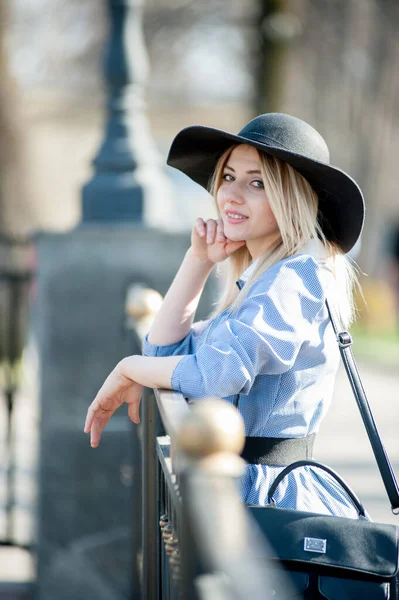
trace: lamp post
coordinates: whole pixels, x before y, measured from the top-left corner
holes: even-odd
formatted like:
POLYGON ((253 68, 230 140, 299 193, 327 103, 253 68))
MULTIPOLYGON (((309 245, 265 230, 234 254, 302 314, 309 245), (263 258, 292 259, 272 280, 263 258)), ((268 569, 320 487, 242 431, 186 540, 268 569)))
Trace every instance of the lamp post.
POLYGON ((146 225, 165 226, 171 216, 171 185, 160 167, 160 158, 153 142, 145 113, 144 90, 149 68, 142 27, 144 0, 106 0, 110 19, 110 32, 105 57, 104 68, 105 82, 108 96, 106 123, 103 141, 93 162, 94 172, 92 179, 82 188, 82 224, 114 221, 121 222, 125 221, 142 223, 146 225))
POLYGON ((82 425, 89 403, 112 368, 125 356, 132 353, 131 338, 124 327, 124 291, 128 282, 141 283, 164 294, 188 245, 190 235, 167 232, 172 207, 169 182, 162 169, 145 114, 144 89, 148 68, 142 30, 144 0, 105 0, 109 17, 109 37, 106 48, 104 73, 107 98, 103 139, 93 161, 94 173, 82 190, 82 223, 73 230, 60 234, 43 234, 38 243, 38 279, 35 317, 39 364, 49 366, 40 370, 40 440, 38 526, 38 592, 41 600, 97 599, 140 598, 139 567, 141 534, 140 507, 135 494, 140 487, 139 434, 121 410, 113 419, 99 448, 94 451, 82 431, 82 425))

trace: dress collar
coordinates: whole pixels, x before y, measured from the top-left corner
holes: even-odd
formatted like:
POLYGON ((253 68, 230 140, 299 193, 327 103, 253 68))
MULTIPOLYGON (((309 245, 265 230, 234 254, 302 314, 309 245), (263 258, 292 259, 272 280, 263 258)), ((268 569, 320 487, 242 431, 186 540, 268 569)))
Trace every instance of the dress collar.
POLYGON ((248 266, 242 274, 240 278, 240 280, 244 283, 247 281, 254 271, 259 261, 259 258, 257 258, 248 266))

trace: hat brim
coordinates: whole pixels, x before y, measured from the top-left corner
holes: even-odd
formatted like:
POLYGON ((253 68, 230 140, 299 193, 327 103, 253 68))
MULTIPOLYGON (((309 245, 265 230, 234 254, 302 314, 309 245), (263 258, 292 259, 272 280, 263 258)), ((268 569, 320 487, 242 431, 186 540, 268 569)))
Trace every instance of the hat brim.
POLYGON ((296 169, 309 182, 319 198, 319 210, 320 224, 327 239, 338 244, 346 254, 353 247, 358 239, 363 228, 365 207, 362 193, 356 182, 345 172, 335 167, 262 142, 251 140, 244 137, 213 128, 201 126, 190 126, 179 132, 172 143, 167 160, 167 164, 180 170, 197 183, 209 191, 209 185, 217 163, 222 154, 234 144, 245 144, 250 145, 267 154, 273 155, 285 161, 296 169))

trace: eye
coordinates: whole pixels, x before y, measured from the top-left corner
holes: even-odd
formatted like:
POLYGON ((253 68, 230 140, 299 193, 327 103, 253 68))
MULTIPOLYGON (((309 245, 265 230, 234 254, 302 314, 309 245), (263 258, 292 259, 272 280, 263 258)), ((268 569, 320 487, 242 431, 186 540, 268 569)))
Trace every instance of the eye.
POLYGON ((264 189, 264 185, 262 180, 258 179, 251 181, 251 185, 259 189, 264 189))
POLYGON ((222 181, 227 181, 229 182, 234 181, 234 178, 232 174, 228 173, 224 173, 222 179, 224 180, 222 181))

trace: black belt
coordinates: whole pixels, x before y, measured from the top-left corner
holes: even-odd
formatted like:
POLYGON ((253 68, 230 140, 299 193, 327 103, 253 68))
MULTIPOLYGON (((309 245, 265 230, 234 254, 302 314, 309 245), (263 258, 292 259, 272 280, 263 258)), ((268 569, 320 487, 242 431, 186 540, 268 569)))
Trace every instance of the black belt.
POLYGON ((241 455, 249 464, 259 464, 273 466, 287 466, 293 462, 312 458, 312 454, 315 434, 301 438, 279 438, 257 437, 245 437, 245 445, 241 455))

